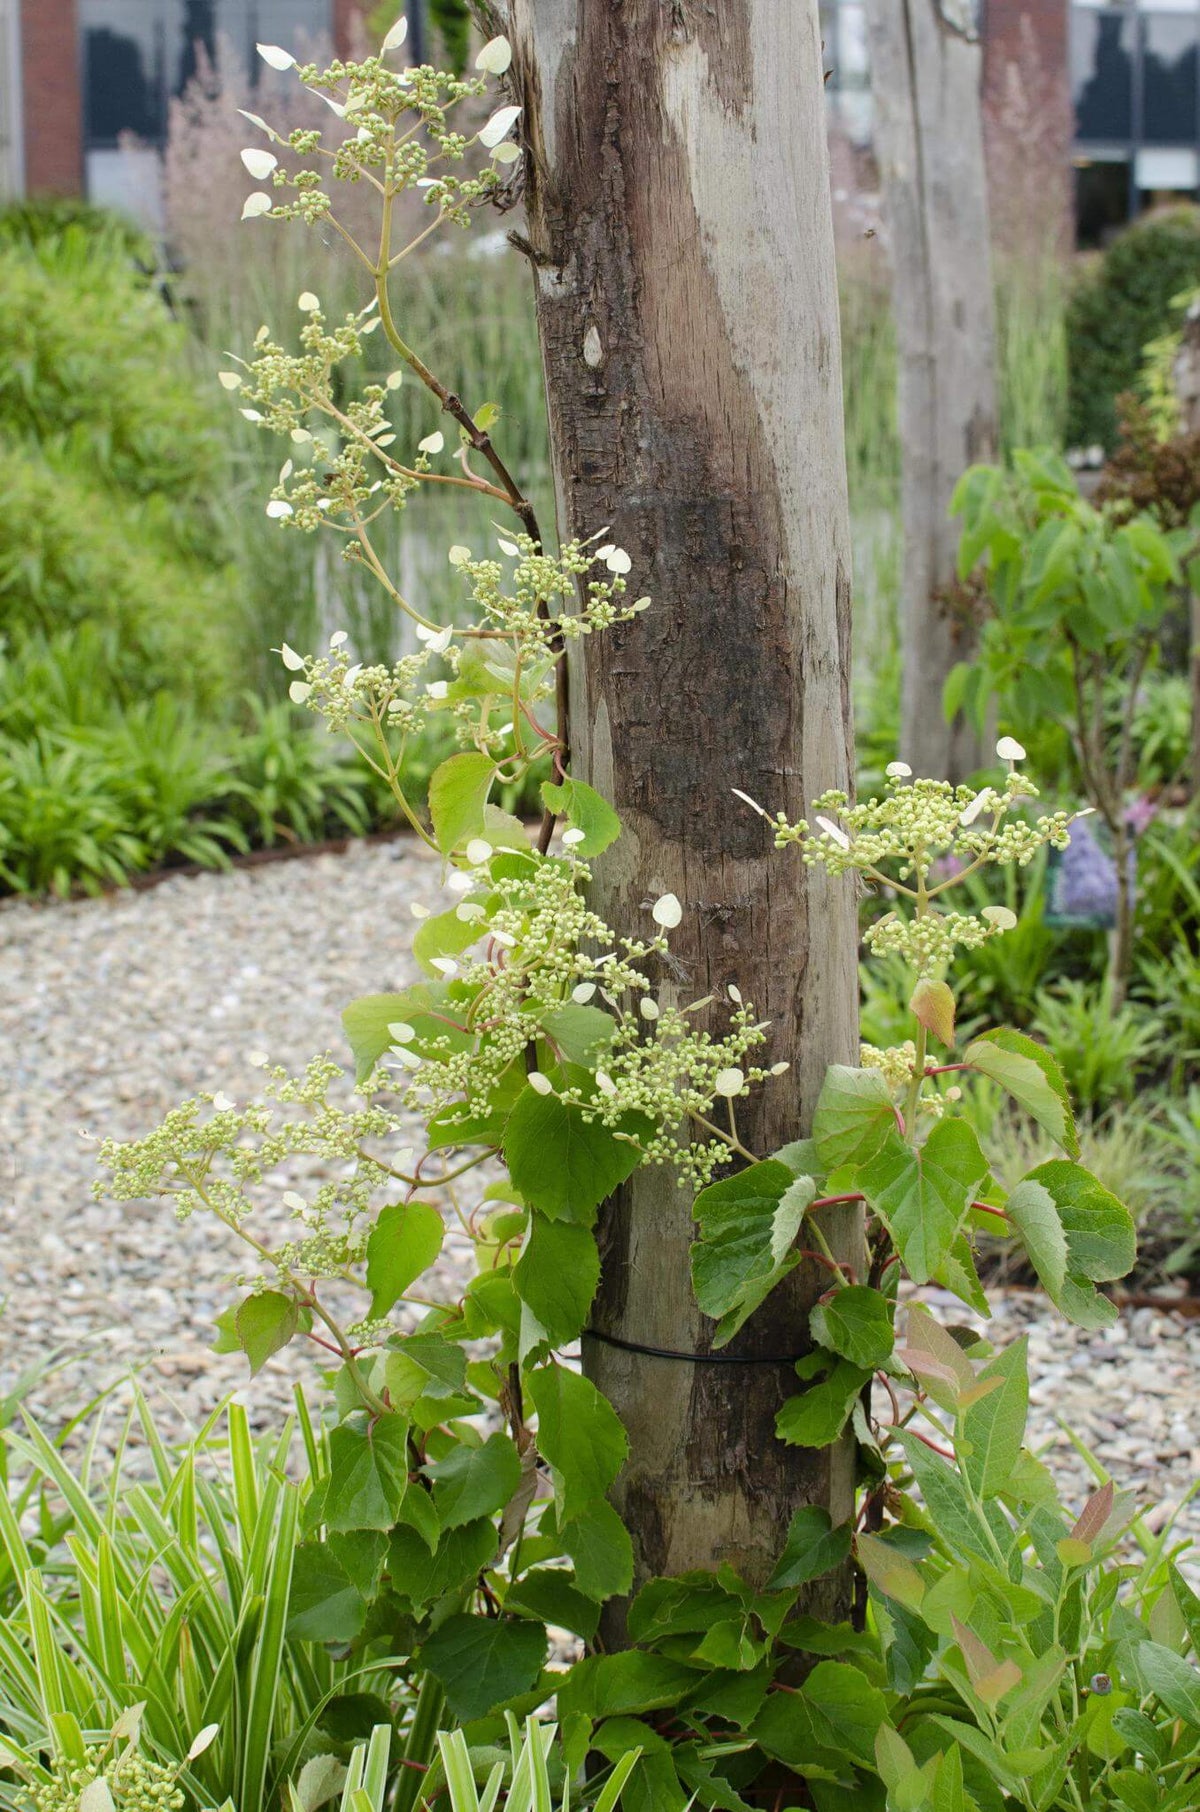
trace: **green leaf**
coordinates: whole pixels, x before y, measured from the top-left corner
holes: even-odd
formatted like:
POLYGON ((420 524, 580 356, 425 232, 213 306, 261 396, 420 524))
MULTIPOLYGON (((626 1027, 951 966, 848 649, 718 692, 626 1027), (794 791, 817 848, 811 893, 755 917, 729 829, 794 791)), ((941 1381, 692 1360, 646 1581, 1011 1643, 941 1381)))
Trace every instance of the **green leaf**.
POLYGON ((496 1527, 490 1517, 445 1532, 432 1555, 420 1532, 403 1524, 391 1531, 388 1555, 388 1569, 393 1590, 418 1608, 440 1599, 470 1584, 482 1568, 494 1561, 498 1543, 496 1527))
POLYGON ((439 957, 455 957, 478 941, 486 933, 487 925, 477 920, 465 920, 459 917, 457 907, 422 920, 413 937, 412 952, 428 975, 436 976, 438 972, 433 965, 433 959, 439 957))
POLYGON ((674 1707, 702 1677, 694 1669, 661 1655, 634 1649, 616 1654, 590 1657, 573 1668, 559 1691, 559 1711, 584 1714, 596 1720, 674 1707))
POLYGON ((832 1065, 827 1072, 814 1117, 813 1136, 823 1168, 827 1173, 844 1165, 860 1165, 873 1157, 896 1122, 890 1092, 879 1070, 832 1065))
POLYGON ((1093 1282, 1118 1280, 1129 1272, 1136 1258, 1136 1240, 1133 1219, 1126 1207, 1081 1165, 1064 1160, 1050 1160, 1031 1171, 1027 1180, 1041 1184, 1053 1198, 1067 1238, 1067 1269, 1070 1274, 1093 1282))
POLYGON ((410 1048, 427 1057, 470 1049, 474 1042, 473 1035, 460 1029, 445 1012, 446 990, 440 985, 423 984, 402 992, 364 996, 353 1001, 343 1010, 342 1023, 356 1063, 356 1082, 361 1083, 371 1075, 381 1057, 396 1044, 388 1026, 405 1022, 413 1028, 414 1036, 409 1042, 410 1048))
POLYGON ((1200 1673, 1187 1661, 1173 1651, 1155 1642, 1142 1642, 1136 1647, 1135 1656, 1137 1672, 1144 1689, 1154 1694, 1171 1716, 1181 1719, 1194 1728, 1200 1728, 1200 1673))
POLYGON ((451 1713, 463 1721, 479 1718, 532 1688, 538 1679, 547 1654, 547 1640, 544 1626, 528 1621, 460 1614, 449 1617, 425 1641, 419 1654, 423 1667, 442 1683, 451 1713))
POLYGON ((826 1447, 837 1439, 849 1418, 854 1403, 872 1373, 839 1359, 827 1377, 809 1386, 807 1390, 786 1400, 776 1415, 776 1434, 787 1444, 815 1448, 826 1447))
POLYGON ((795 1512, 790 1522, 784 1549, 767 1583, 766 1590, 783 1590, 796 1587, 824 1575, 843 1563, 850 1551, 851 1533, 849 1523, 834 1529, 828 1511, 818 1506, 805 1506, 795 1512))
POLYGON ((553 1221, 534 1213, 527 1243, 512 1272, 518 1293, 545 1330, 553 1346, 563 1346, 578 1336, 584 1325, 599 1282, 600 1262, 594 1234, 587 1228, 567 1221, 553 1221))
POLYGON ((894 1437, 902 1447, 938 1535, 954 1550, 994 1564, 995 1550, 986 1528, 973 1508, 958 1472, 916 1436, 907 1430, 897 1430, 894 1437))
POLYGON ((366 1281, 372 1295, 370 1314, 374 1320, 386 1316, 408 1288, 437 1258, 441 1249, 445 1229, 441 1214, 430 1204, 416 1199, 409 1202, 390 1204, 380 1211, 367 1242, 366 1281))
POLYGON ((1026 1178, 1017 1185, 1007 1199, 1005 1209, 1010 1223, 1023 1240, 1028 1257, 1052 1301, 1061 1293, 1067 1269, 1067 1241, 1054 1198, 1042 1184, 1026 1178))
POLYGON ((589 1509, 594 1500, 603 1499, 624 1461, 628 1447, 627 1436, 613 1408, 590 1380, 555 1363, 532 1372, 526 1382, 526 1390, 538 1414, 537 1448, 554 1473, 560 1525, 589 1509))
POLYGON ((545 1014, 541 1022, 542 1030, 552 1040, 565 1062, 595 1069, 598 1059, 610 1048, 617 1024, 606 1010, 589 1005, 571 1002, 545 1014))
POLYGON ((256 1375, 273 1355, 289 1343, 299 1326, 299 1307, 294 1298, 279 1292, 262 1291, 246 1298, 235 1311, 233 1321, 238 1346, 246 1354, 252 1375, 256 1375))
POLYGON ((815 1305, 810 1314, 810 1330, 817 1341, 857 1366, 872 1369, 884 1363, 893 1350, 894 1335, 891 1303, 877 1290, 859 1284, 835 1291, 828 1299, 815 1305))
POLYGON ((455 754, 434 769, 429 784, 429 808, 438 849, 448 855, 472 837, 482 836, 484 831, 484 809, 495 773, 495 763, 490 756, 474 751, 455 754))
POLYGON ((505 1600, 505 1609, 572 1632, 586 1642, 593 1641, 599 1624, 600 1608, 596 1601, 578 1589, 570 1572, 557 1566, 532 1569, 511 1586, 505 1600))
POLYGON ((594 789, 582 782, 568 777, 560 784, 544 782, 540 790, 544 804, 557 815, 566 817, 571 827, 584 831, 584 840, 575 846, 577 853, 586 859, 597 855, 614 842, 621 832, 620 820, 612 806, 594 789))
POLYGON ((792 1182, 781 1197, 772 1218, 770 1252, 773 1265, 777 1267, 783 1266, 798 1235, 805 1215, 817 1193, 817 1183, 811 1175, 800 1175, 792 1182))
POLYGON ((331 1532, 366 1529, 388 1530, 394 1524, 408 1484, 408 1422, 402 1415, 384 1414, 371 1421, 357 1417, 337 1425, 329 1434, 329 1478, 321 1515, 331 1532))
POLYGON ((1046 1048, 1025 1035, 1007 1028, 998 1028, 973 1041, 965 1051, 963 1061, 999 1083, 1075 1159, 1080 1150, 1065 1080, 1055 1059, 1046 1048))
POLYGON ((867 1532, 859 1532, 854 1539, 855 1556, 871 1584, 885 1596, 912 1610, 919 1609, 925 1594, 925 1582, 918 1570, 893 1542, 867 1532))
POLYGON ((700 1225, 700 1237, 691 1252, 692 1279, 698 1305, 705 1314, 722 1321, 714 1344, 723 1346, 774 1285, 800 1261, 792 1253, 779 1262, 772 1257, 778 1231, 776 1217, 785 1197, 795 1188, 802 1194, 812 1179, 795 1179, 787 1164, 769 1158, 705 1188, 697 1197, 693 1211, 700 1225))
POLYGON ((948 1254, 968 1209, 989 1171, 974 1131, 964 1119, 942 1119, 935 1124, 923 1146, 914 1150, 893 1130, 888 1135, 882 1149, 859 1173, 857 1181, 872 1208, 888 1226, 912 1281, 925 1284, 948 1254))
POLYGON ((714 1621, 743 1613, 747 1597, 735 1595, 713 1573, 696 1570, 681 1575, 653 1578, 642 1586, 628 1612, 627 1627, 630 1639, 638 1644, 656 1645, 669 1635, 703 1633, 714 1621))
POLYGON ((818 1740, 846 1754, 860 1764, 870 1767, 875 1760, 875 1739, 880 1728, 888 1722, 887 1703, 882 1693, 870 1683, 859 1669, 844 1662, 826 1660, 818 1663, 802 1684, 801 1693, 812 1716, 818 1740))
POLYGON ((302 1542, 296 1549, 288 1605, 288 1635, 315 1642, 343 1642, 353 1640, 363 1629, 369 1603, 377 1589, 386 1546, 383 1536, 373 1531, 331 1536, 323 1541, 302 1542))
POLYGON ((443 1528, 451 1528, 500 1512, 517 1491, 521 1477, 520 1459, 513 1443, 506 1434, 494 1433, 478 1449, 459 1442, 444 1459, 428 1464, 424 1469, 434 1481, 433 1500, 443 1528))
MULTIPOLYGON (((509 1117, 505 1128, 504 1153, 512 1183, 524 1201, 553 1219, 565 1219, 590 1227, 598 1207, 637 1167, 642 1158, 637 1144, 614 1137, 614 1131, 597 1120, 585 1121, 579 1109, 568 1106, 555 1095, 542 1095, 526 1086, 509 1117)), ((645 1130, 640 1115, 630 1131, 645 1130)))
POLYGON ((986 1499, 997 1496, 1008 1486, 1022 1448, 1028 1411, 1028 1339, 1024 1336, 1014 1342, 978 1374, 979 1386, 1000 1382, 970 1403, 958 1422, 955 1445, 958 1461, 978 1496, 986 1499))
POLYGON ((910 1007, 920 1024, 936 1036, 944 1047, 953 1047, 955 1030, 955 1002, 953 994, 945 981, 923 977, 917 983, 909 1002, 910 1007))
POLYGON ((576 1583, 581 1591, 599 1601, 629 1593, 633 1578, 633 1555, 631 1539, 618 1513, 605 1499, 598 1499, 559 1530, 558 1543, 564 1553, 574 1563, 576 1583))

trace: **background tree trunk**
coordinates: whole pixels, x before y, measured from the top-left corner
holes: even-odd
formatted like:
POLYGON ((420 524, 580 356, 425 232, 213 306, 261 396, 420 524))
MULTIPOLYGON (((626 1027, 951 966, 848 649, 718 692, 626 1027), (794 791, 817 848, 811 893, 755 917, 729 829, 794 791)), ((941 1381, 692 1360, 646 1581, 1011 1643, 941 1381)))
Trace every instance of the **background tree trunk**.
MULTIPOLYGON (((515 67, 529 145, 526 194, 562 534, 605 530, 632 555, 634 594, 650 593, 654 607, 625 628, 586 641, 571 669, 573 770, 614 799, 626 831, 596 868, 595 901, 619 930, 645 933, 653 900, 674 891, 685 911, 658 983, 666 999, 718 998, 697 1022, 724 1025, 731 982, 771 1025, 769 1059, 790 1059, 792 1072, 739 1106, 743 1140, 764 1156, 806 1128, 827 1063, 857 1058, 856 922, 852 889, 773 851, 768 827, 730 792, 736 786, 795 818, 821 788, 851 785, 850 570, 837 306, 816 0, 727 0, 719 9, 645 0, 513 0, 515 67)), ((638 1578, 728 1562, 761 1581, 798 1504, 824 1502, 839 1521, 852 1511, 853 1450, 789 1451, 772 1434, 776 1407, 798 1385, 786 1360, 807 1347, 806 1309, 824 1282, 796 1273, 729 1350, 763 1364, 693 1364, 630 1353, 584 1337, 585 1366, 622 1415, 632 1446, 615 1498, 634 1535, 638 1578)), ((692 1196, 665 1170, 641 1173, 606 1210, 602 1230, 604 1273, 593 1326, 618 1339, 688 1354, 707 1350, 712 1329, 695 1307, 689 1277, 692 1196)), ((857 1258, 862 1228, 852 1209, 831 1232, 857 1258)), ((826 1588, 830 1609, 845 1615, 850 1590, 845 1576, 826 1588)), ((619 1608, 603 1631, 609 1646, 622 1640, 619 1608)))
POLYGON ((942 708, 943 685, 952 666, 970 654, 975 637, 944 595, 954 581, 959 530, 946 513, 955 483, 967 465, 996 455, 995 325, 981 109, 982 50, 969 25, 970 0, 871 0, 868 10, 875 130, 889 233, 898 348, 904 566, 901 623, 903 667, 900 752, 918 774, 958 780, 980 761, 979 741, 963 720, 947 725, 942 708))

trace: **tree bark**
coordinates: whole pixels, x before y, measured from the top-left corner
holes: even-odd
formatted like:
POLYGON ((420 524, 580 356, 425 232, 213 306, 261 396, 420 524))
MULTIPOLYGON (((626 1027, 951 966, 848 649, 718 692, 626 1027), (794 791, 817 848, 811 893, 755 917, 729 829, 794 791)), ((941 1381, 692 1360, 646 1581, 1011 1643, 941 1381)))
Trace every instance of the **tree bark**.
POLYGON ((962 718, 947 725, 941 702, 946 675, 974 649, 974 628, 952 605, 959 531, 947 512, 955 483, 969 464, 994 459, 997 448, 994 309, 981 109, 981 48, 966 19, 967 0, 871 0, 868 11, 876 147, 881 166, 892 263, 898 350, 904 564, 902 603, 903 667, 900 752, 918 774, 958 780, 980 762, 979 739, 962 718))
MULTIPOLYGON (((723 1027, 731 982, 771 1025, 767 1056, 793 1069, 737 1107, 742 1139, 763 1156, 806 1129, 827 1064, 857 1060, 856 916, 852 888, 773 850, 769 828, 731 793, 735 786, 796 818, 822 788, 851 786, 850 561, 840 389, 840 349, 816 0, 728 0, 719 8, 649 0, 513 0, 515 67, 528 144, 526 198, 562 535, 605 533, 633 557, 632 583, 654 606, 629 625, 577 647, 571 673, 572 770, 614 799, 625 834, 596 866, 594 901, 619 931, 645 933, 653 900, 674 891, 685 912, 657 981, 664 1000, 716 999, 696 1021, 723 1027)), ((788 1360, 807 1349, 807 1309, 828 1278, 800 1273, 769 1300, 728 1352, 753 1363, 694 1363, 639 1354, 584 1337, 584 1366, 615 1405, 630 1435, 630 1456, 614 1497, 634 1536, 637 1578, 729 1562, 759 1582, 767 1575, 793 1509, 816 1501, 842 1522, 853 1508, 853 1446, 813 1452, 783 1448, 772 1432, 778 1404, 798 1387, 788 1360)), ((619 1194, 602 1216, 603 1276, 592 1327, 614 1339, 690 1355, 708 1352, 713 1328, 695 1307, 689 1273, 693 1199, 666 1170, 646 1170, 619 1194)), ((842 1251, 860 1261, 863 1232, 854 1209, 829 1229, 842 1251)), ((845 1616, 850 1589, 845 1575, 825 1584, 825 1609, 845 1616)), ((608 1647, 623 1639, 620 1606, 602 1630, 608 1647)))

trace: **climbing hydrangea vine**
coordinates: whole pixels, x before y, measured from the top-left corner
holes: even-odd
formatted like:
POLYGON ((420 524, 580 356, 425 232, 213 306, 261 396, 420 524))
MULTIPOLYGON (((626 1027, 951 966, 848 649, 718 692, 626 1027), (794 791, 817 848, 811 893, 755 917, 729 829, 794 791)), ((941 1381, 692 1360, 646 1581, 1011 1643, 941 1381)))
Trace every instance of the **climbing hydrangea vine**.
MULTIPOLYGON (((411 621, 418 648, 389 664, 362 664, 340 631, 322 652, 280 648, 294 701, 357 742, 443 870, 445 904, 415 925, 415 984, 352 1002, 343 1016, 358 1092, 347 1106, 340 1063, 321 1055, 295 1077, 258 1052, 264 1086, 252 1102, 213 1092, 182 1104, 147 1138, 102 1148, 115 1198, 168 1197, 179 1215, 211 1214, 245 1254, 218 1339, 259 1369, 293 1339, 317 1344, 331 1367, 322 1439, 312 1447, 289 1610, 292 1636, 393 1664, 405 1747, 395 1812, 416 1807, 438 1724, 459 1723, 482 1746, 503 1734, 502 1716, 557 1699, 566 1759, 586 1797, 636 1748, 631 1806, 749 1808, 759 1776, 782 1765, 816 1808, 1052 1809, 1088 1738, 1067 1697, 1115 1597, 1078 1609, 1123 1523, 1113 1493, 1066 1517, 1043 1470, 1024 1449, 1025 1360, 898 1305, 899 1278, 939 1285, 986 1315, 973 1249, 978 1233, 1020 1241, 1054 1303, 1087 1328, 1113 1318, 1099 1285, 1127 1271, 1134 1247, 1129 1214, 1084 1168, 1065 1086, 1049 1051, 1000 1027, 955 1048, 954 955, 1012 927, 1007 909, 949 906, 964 878, 1065 844, 1071 814, 1031 815, 1020 746, 1004 738, 1002 782, 959 789, 893 764, 881 797, 818 799, 810 822, 767 817, 782 860, 858 872, 885 900, 864 941, 912 967, 912 1038, 829 1073, 810 1135, 771 1155, 748 1151, 737 1132, 737 1101, 755 1087, 788 1088, 786 1061, 767 1061, 770 1030, 731 987, 718 1035, 654 983, 685 909, 672 893, 646 903, 642 934, 618 937, 588 902, 592 867, 621 832, 611 804, 571 772, 566 649, 654 605, 630 583, 633 561, 606 531, 552 550, 493 436, 495 410, 469 407, 404 340, 398 269, 435 227, 461 224, 506 182, 519 110, 505 101, 475 131, 470 112, 510 63, 505 39, 490 41, 469 78, 395 66, 399 26, 376 58, 296 71, 339 121, 332 138, 253 123, 276 150, 247 149, 249 231, 296 219, 339 231, 372 286, 363 310, 334 323, 306 290, 298 333, 269 331, 219 378, 249 420, 288 446, 267 510, 283 532, 333 535, 411 621), (615 1411, 562 1354, 585 1329, 601 1271, 594 1226, 604 1200, 643 1164, 669 1164, 696 1192, 695 1294, 722 1347, 797 1265, 819 1266, 829 1286, 797 1334, 799 1390, 780 1399, 778 1438, 811 1449, 854 1437, 860 1486, 854 1517, 838 1527, 817 1507, 797 1512, 772 1567, 750 1583, 731 1570, 644 1583, 627 1612, 632 1651, 550 1666, 550 1629, 594 1643, 602 1604, 633 1585, 632 1542, 607 1498, 627 1449, 615 1411), (504 522, 488 545, 447 550, 469 609, 465 625, 439 622, 400 590, 372 536, 377 518, 431 484, 474 491, 504 522), (1006 1089, 1061 1150, 1006 1194, 992 1174, 963 1102, 978 1075, 1006 1089), (435 714, 451 724, 458 747, 432 775, 426 808, 406 785, 407 741, 435 714), (412 380, 425 385, 447 425, 405 448, 390 423, 389 396, 412 380), (822 1625, 805 1612, 809 1587, 854 1557, 858 1585, 853 1622, 822 1625), (365 248, 339 220, 333 192, 346 181, 378 192, 381 238, 365 248), (472 1243, 478 1268, 460 1296, 431 1280, 451 1223, 472 1243), (345 372, 377 333, 395 356, 390 378, 348 399, 345 372), (500 787, 541 776, 542 822, 532 830, 495 803, 500 787), (853 1263, 831 1226, 849 1208, 862 1212, 867 1237, 853 1263), (397 244, 404 195, 416 195, 431 217, 397 244), (281 1200, 292 1220, 285 1238, 262 1234, 260 1209, 281 1200), (282 1190, 278 1171, 312 1158, 320 1183, 282 1190)), ((1155 1645, 1127 1608, 1126 1641, 1155 1645)), ((1154 1666, 1131 1651, 1128 1668, 1144 1684, 1154 1666)))

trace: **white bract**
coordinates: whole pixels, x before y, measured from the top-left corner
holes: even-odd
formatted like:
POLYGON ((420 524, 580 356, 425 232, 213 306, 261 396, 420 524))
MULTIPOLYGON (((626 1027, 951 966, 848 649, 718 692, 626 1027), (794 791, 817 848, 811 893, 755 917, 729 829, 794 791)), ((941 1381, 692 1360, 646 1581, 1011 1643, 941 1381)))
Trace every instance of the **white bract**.
POLYGON ((654 921, 665 929, 672 929, 680 924, 683 916, 681 903, 674 893, 667 893, 660 897, 654 904, 651 915, 654 921))
POLYGON ((745 1085, 745 1075, 741 1068, 729 1067, 718 1072, 713 1083, 714 1092, 719 1096, 731 1099, 739 1094, 745 1085))
POLYGON ((296 672, 303 671, 305 667, 305 658, 291 648, 286 642, 281 645, 280 652, 284 666, 290 671, 296 672))
POLYGON ((403 44, 406 38, 408 29, 407 16, 401 15, 395 22, 384 37, 381 47, 381 53, 386 53, 398 48, 403 44))
POLYGON ((519 106, 510 105, 497 110, 487 122, 478 135, 480 144, 487 148, 495 148, 506 137, 522 111, 519 106))
POLYGON ((238 374, 227 371, 219 371, 218 376, 218 381, 226 390, 233 391, 240 388, 242 380, 238 374))
POLYGON ((511 45, 505 36, 501 35, 493 38, 486 43, 475 59, 475 68, 483 72, 496 76, 504 74, 510 66, 512 59, 511 45))
POLYGON ((438 430, 427 436, 418 443, 418 451, 432 455, 439 453, 444 449, 444 435, 438 430))
POLYGON ((291 53, 276 45, 259 43, 256 47, 258 54, 269 66, 278 71, 285 71, 295 66, 297 60, 291 53))
POLYGON ((254 180, 263 181, 278 167, 278 160, 274 154, 260 148, 245 148, 240 151, 241 162, 254 180))
POLYGON ((254 191, 246 198, 241 215, 242 220, 257 218, 267 214, 274 204, 271 196, 262 191, 254 191))
POLYGON ((1011 736, 1005 736, 1000 739, 996 746, 996 753, 1001 759, 1011 762, 1025 760, 1026 752, 1023 746, 1011 736))

